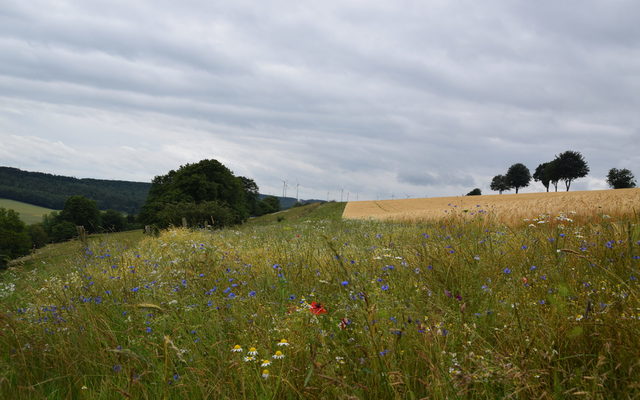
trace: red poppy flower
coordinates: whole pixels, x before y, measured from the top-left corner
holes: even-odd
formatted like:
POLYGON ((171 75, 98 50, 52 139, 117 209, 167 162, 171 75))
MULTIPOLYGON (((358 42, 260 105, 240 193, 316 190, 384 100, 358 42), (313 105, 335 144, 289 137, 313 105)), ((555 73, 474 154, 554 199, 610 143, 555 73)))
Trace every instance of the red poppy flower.
POLYGON ((310 307, 311 305, 310 310, 313 314, 317 315, 326 314, 327 312, 323 305, 314 301, 312 301, 310 307))

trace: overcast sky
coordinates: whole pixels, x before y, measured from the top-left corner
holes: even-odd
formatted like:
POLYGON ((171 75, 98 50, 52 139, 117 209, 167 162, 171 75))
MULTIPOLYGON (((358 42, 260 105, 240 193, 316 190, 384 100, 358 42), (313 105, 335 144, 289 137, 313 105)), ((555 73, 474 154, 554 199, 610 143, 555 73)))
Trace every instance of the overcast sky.
MULTIPOLYGON (((500 1, 252 0, 217 1, 109 0, 0 0, 0 165, 78 177, 148 181, 184 164, 211 157, 227 165, 235 174, 254 178, 263 193, 282 194, 283 179, 288 181, 287 195, 295 195, 296 182, 303 198, 339 199, 343 187, 343 198, 373 199, 461 195, 478 186, 487 195, 491 178, 518 161, 532 169, 568 149, 582 152, 592 171, 574 184, 576 190, 607 188, 604 179, 610 167, 627 168, 640 175, 640 2, 633 0, 500 1)), ((526 191, 542 191, 542 185, 534 182, 526 191)))

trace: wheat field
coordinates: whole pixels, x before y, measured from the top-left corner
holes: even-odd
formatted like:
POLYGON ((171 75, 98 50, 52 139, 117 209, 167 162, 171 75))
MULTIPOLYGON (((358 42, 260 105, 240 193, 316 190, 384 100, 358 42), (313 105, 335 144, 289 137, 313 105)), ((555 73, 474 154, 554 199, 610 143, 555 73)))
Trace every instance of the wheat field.
POLYGON ((559 219, 600 216, 605 217, 627 215, 640 212, 640 188, 627 189, 540 193, 532 193, 425 198, 393 200, 348 202, 342 218, 351 219, 366 219, 408 221, 423 221, 455 216, 472 216, 485 215, 505 223, 542 223, 559 219))

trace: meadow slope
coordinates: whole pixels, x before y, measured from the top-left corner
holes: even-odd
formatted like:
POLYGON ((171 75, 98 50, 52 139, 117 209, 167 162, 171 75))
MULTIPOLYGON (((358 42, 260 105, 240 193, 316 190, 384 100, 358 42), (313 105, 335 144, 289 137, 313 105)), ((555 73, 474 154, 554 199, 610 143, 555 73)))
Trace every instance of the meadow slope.
POLYGON ((348 202, 342 217, 352 219, 366 219, 414 221, 435 220, 454 214, 467 214, 471 216, 482 213, 511 224, 541 218, 546 219, 545 215, 554 216, 561 214, 591 217, 605 215, 626 215, 640 212, 640 188, 611 190, 535 193, 425 198, 392 200, 348 202))
POLYGON ((339 399, 554 398, 637 398, 640 394, 640 300, 639 296, 640 236, 639 216, 611 217, 594 216, 586 223, 550 217, 548 223, 507 227, 481 213, 469 219, 453 215, 434 223, 397 223, 340 219, 345 204, 332 203, 304 207, 261 219, 244 226, 217 231, 168 230, 155 237, 104 235, 80 242, 48 247, 0 275, 0 398, 174 399, 199 398, 339 399))
POLYGON ((12 209, 20 214, 20 219, 27 224, 41 223, 43 216, 52 212, 55 210, 13 200, 0 198, 0 207, 7 209, 12 209))

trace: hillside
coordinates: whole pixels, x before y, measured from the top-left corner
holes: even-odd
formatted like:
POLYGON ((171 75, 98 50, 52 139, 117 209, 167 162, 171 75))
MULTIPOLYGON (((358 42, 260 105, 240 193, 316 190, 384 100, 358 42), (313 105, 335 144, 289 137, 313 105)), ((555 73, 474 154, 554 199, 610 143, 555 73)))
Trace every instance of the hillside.
POLYGON ((31 172, 9 167, 0 167, 0 198, 5 198, 53 209, 62 209, 67 198, 74 195, 81 195, 96 201, 99 209, 113 209, 127 213, 137 213, 145 201, 150 187, 150 183, 113 180, 103 180, 86 178, 82 179, 39 172, 31 172))
MULTIPOLYGON (((39 172, 31 172, 9 167, 0 167, 0 197, 51 209, 62 209, 67 198, 74 195, 81 195, 96 201, 100 210, 112 209, 127 213, 137 214, 147 198, 152 183, 115 180, 105 180, 86 178, 81 179, 39 172)), ((281 207, 284 210, 292 207, 296 202, 296 198, 276 196, 279 200, 281 207)), ((305 203, 322 202, 321 200, 300 200, 305 203)), ((261 199, 268 195, 260 194, 261 199)))
POLYGON ((32 224, 42 222, 42 217, 47 214, 55 210, 52 209, 41 207, 26 203, 13 200, 6 199, 0 198, 0 207, 2 208, 14 210, 20 214, 20 219, 27 224, 32 224))
POLYGON ((640 229, 638 215, 626 217, 507 228, 493 220, 486 224, 456 218, 447 223, 400 223, 340 219, 344 203, 312 204, 254 219, 244 225, 215 231, 178 229, 163 230, 158 237, 143 236, 140 231, 90 236, 85 243, 75 241, 47 246, 0 273, 0 398, 155 399, 227 398, 311 399, 348 398, 368 399, 523 398, 558 399, 573 395, 591 399, 638 398, 640 329, 638 322, 639 297, 640 229))

